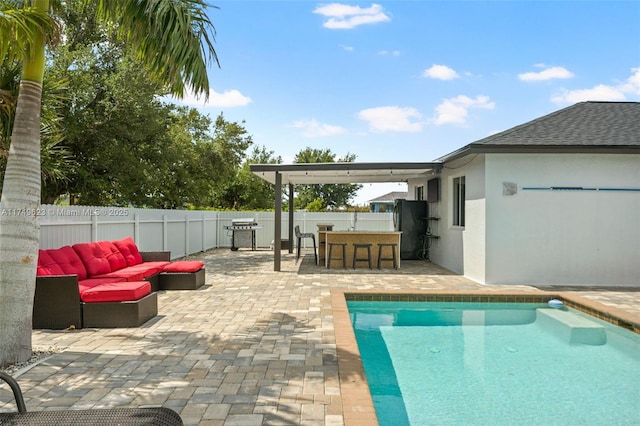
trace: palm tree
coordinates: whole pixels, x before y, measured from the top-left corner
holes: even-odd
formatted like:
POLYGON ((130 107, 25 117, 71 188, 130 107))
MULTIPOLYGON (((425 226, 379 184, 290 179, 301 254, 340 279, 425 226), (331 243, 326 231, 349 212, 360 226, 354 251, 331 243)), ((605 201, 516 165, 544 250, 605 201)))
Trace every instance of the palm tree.
MULTIPOLYGON (((39 230, 37 218, 41 189, 40 140, 40 115, 45 45, 55 39, 57 25, 51 11, 52 6, 59 7, 58 0, 0 0, 0 58, 22 59, 22 73, 9 153, 0 203, 0 366, 27 360, 32 354, 31 332, 32 311, 39 240, 39 230)), ((207 65, 212 60, 219 63, 213 46, 215 30, 206 13, 207 5, 201 0, 83 0, 95 5, 99 19, 110 24, 112 29, 130 48, 134 49, 147 67, 148 74, 165 85, 170 93, 180 97, 188 87, 196 94, 209 95, 207 65)))
MULTIPOLYGON (((59 188, 64 188, 68 181, 68 174, 76 162, 65 146, 65 130, 62 126, 58 111, 67 106, 64 102, 67 98, 68 88, 65 80, 60 78, 56 79, 49 78, 43 85, 41 119, 41 173, 42 189, 41 202, 45 204, 54 204, 59 188)), ((9 142, 13 125, 22 70, 21 64, 17 62, 10 63, 6 61, 0 65, 0 184, 3 179, 9 150, 9 142)))

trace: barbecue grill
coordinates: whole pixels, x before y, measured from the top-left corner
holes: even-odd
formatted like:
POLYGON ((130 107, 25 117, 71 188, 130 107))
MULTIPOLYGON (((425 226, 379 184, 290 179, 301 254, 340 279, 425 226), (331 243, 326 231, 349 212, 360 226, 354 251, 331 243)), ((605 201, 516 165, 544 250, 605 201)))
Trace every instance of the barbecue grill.
POLYGON ((242 247, 246 247, 256 250, 256 230, 261 228, 255 220, 254 218, 239 218, 237 219, 233 219, 230 226, 225 226, 226 230, 231 231, 231 236, 232 240, 231 245, 231 250, 235 251, 242 247))

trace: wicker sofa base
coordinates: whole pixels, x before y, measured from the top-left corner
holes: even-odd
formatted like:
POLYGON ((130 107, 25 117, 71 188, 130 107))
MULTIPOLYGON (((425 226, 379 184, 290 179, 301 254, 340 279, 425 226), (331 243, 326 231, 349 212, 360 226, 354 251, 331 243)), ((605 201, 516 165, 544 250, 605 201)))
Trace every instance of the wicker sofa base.
POLYGON ((205 284, 205 269, 201 269, 197 271, 185 273, 164 272, 159 275, 160 289, 163 290, 195 290, 205 284))
POLYGON ((81 303, 78 291, 78 282, 76 276, 65 275, 60 276, 36 277, 36 286, 34 298, 32 325, 33 329, 51 329, 82 328, 82 320, 81 303))
POLYGON ((149 277, 143 279, 149 282, 151 287, 151 292, 155 292, 159 291, 160 287, 159 280, 159 275, 161 274, 155 274, 149 277))
POLYGON ((158 308, 157 293, 154 292, 136 301, 113 302, 101 303, 82 303, 83 328, 105 328, 128 327, 136 327, 141 325, 158 314, 158 308))

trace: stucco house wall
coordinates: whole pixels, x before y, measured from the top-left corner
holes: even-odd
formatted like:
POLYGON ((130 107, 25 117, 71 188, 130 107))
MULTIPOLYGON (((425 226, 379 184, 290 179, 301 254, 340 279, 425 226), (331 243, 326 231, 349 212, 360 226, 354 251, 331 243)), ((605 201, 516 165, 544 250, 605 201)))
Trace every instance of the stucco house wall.
MULTIPOLYGON (((483 155, 477 155, 454 162, 445 167, 439 175, 435 176, 440 178, 440 201, 436 203, 429 203, 429 216, 439 217, 438 221, 431 221, 431 232, 441 237, 432 241, 429 253, 430 260, 458 274, 463 274, 469 278, 479 282, 485 282, 485 223, 486 219, 485 196, 485 164, 483 155), (453 179, 465 175, 466 198, 465 227, 453 225, 453 179)), ((420 184, 426 185, 426 181, 420 184)), ((411 193, 411 186, 410 182, 409 188, 411 193)))
MULTIPOLYGON (((640 184, 640 156, 628 154, 528 154, 479 154, 462 158, 444 168, 438 176, 441 180, 440 203, 430 203, 430 215, 441 219, 432 223, 432 233, 441 237, 432 242, 429 254, 431 261, 480 283, 539 285, 640 286, 640 192, 607 190, 618 188, 637 188, 640 184), (466 176, 466 222, 464 227, 453 226, 453 178, 466 176), (601 188, 605 190, 534 190, 525 188, 561 187, 601 188), (515 184, 516 192, 511 195, 504 192, 504 183, 515 184)), ((410 182, 410 187, 424 183, 410 182)))
POLYGON ((485 282, 495 284, 533 284, 635 286, 640 285, 640 192, 603 190, 526 190, 527 187, 639 188, 640 184, 640 155, 619 154, 487 154, 485 158, 486 166, 486 239, 487 253, 485 282), (512 195, 503 195, 503 182, 517 183, 517 192, 512 195))

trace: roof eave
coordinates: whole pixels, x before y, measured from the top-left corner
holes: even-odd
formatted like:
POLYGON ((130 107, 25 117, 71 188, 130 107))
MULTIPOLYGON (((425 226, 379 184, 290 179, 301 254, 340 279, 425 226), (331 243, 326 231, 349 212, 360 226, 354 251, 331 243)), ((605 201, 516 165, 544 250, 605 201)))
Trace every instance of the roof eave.
POLYGON ((532 154, 530 153, 545 154, 583 153, 592 154, 640 154, 640 146, 626 145, 574 145, 570 146, 554 145, 527 145, 479 144, 473 143, 435 160, 444 163, 450 162, 472 154, 532 154))

